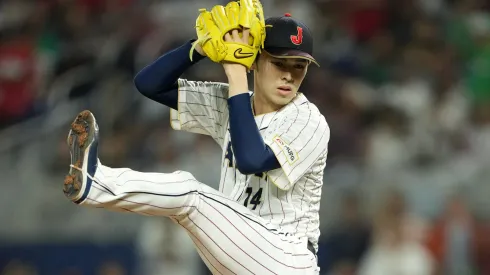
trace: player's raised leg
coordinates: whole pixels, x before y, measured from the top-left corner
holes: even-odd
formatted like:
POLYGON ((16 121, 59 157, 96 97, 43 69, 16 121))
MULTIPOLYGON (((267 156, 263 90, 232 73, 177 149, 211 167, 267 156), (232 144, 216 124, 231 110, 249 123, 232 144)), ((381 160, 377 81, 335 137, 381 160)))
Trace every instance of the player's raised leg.
POLYGON ((65 179, 63 191, 67 197, 77 204, 109 209, 114 211, 135 212, 145 215, 154 215, 165 216, 180 215, 188 212, 190 207, 195 207, 195 201, 201 184, 188 172, 178 171, 169 174, 157 173, 144 173, 135 171, 128 168, 112 168, 102 165, 98 158, 98 137, 99 131, 94 115, 89 111, 82 111, 72 123, 67 142, 70 148, 71 160, 70 170, 65 179))
POLYGON ((170 174, 156 173, 142 173, 126 168, 115 169, 102 165, 97 159, 98 129, 94 116, 87 110, 78 115, 73 124, 68 138, 71 154, 71 168, 65 180, 64 189, 65 195, 77 204, 119 211, 133 212, 145 215, 155 215, 169 217, 182 226, 193 240, 200 255, 214 274, 318 274, 314 255, 307 250, 306 240, 300 240, 283 233, 279 228, 269 225, 263 220, 250 212, 247 208, 227 198, 221 193, 197 181, 190 173, 179 171, 170 174))

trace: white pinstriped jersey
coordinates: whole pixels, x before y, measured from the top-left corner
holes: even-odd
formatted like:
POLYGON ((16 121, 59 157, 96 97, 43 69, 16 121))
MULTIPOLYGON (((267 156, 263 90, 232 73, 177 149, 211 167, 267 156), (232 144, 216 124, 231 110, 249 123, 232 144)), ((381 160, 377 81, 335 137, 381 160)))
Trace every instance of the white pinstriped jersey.
POLYGON ((264 142, 273 150, 282 168, 255 175, 243 175, 235 167, 235 160, 230 140, 228 108, 227 102, 228 94, 228 83, 190 81, 179 78, 179 97, 178 110, 171 110, 171 124, 173 129, 209 135, 221 146, 223 153, 220 183, 219 190, 231 198, 241 203, 272 224, 281 226, 285 232, 292 233, 300 238, 307 237, 313 244, 316 250, 319 236, 319 211, 324 169, 326 163, 330 130, 324 117, 313 103, 309 102, 301 92, 292 102, 278 111, 254 117, 264 142))

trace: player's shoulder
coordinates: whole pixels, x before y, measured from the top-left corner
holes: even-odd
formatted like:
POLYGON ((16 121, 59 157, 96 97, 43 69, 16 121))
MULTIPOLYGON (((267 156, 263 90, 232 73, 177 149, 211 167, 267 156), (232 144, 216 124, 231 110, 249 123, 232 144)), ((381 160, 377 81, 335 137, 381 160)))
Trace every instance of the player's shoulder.
POLYGON ((315 122, 321 124, 326 127, 329 127, 326 119, 319 109, 313 102, 309 101, 305 95, 300 92, 295 99, 290 103, 284 111, 283 115, 290 119, 294 119, 299 123, 303 122, 304 123, 310 123, 315 122))

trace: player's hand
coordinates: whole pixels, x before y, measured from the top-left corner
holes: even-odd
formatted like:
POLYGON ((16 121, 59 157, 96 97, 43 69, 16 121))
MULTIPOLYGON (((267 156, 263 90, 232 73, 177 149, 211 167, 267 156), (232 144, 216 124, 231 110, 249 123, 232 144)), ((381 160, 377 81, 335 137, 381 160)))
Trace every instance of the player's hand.
POLYGON ((198 52, 199 54, 203 56, 207 56, 203 49, 202 49, 201 45, 198 44, 197 41, 194 41, 193 43, 194 47, 194 50, 198 52))
MULTIPOLYGON (((243 93, 248 93, 247 69, 248 70, 246 66, 239 63, 227 62, 225 60, 222 64, 228 79, 229 87, 229 97, 231 97, 243 93)), ((244 28, 242 31, 235 29, 228 33, 226 33, 224 38, 226 42, 236 42, 242 44, 249 44, 249 36, 250 32, 249 29, 244 28)))
MULTIPOLYGON (((248 28, 244 28, 241 32, 241 33, 236 29, 226 33, 224 38, 226 42, 233 42, 245 44, 249 44, 249 39, 250 31, 248 28)), ((223 62, 223 67, 225 71, 225 72, 229 79, 234 77, 238 75, 246 74, 247 72, 247 67, 241 64, 228 62, 223 62)))

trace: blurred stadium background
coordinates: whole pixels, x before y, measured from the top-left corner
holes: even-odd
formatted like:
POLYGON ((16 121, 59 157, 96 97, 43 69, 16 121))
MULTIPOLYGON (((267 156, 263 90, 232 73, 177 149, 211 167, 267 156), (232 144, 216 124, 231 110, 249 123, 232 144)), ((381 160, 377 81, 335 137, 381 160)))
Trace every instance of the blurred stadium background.
MULTIPOLYGON (((363 270, 374 268, 376 275, 417 275, 434 274, 455 275, 490 274, 490 168, 490 5, 484 0, 262 0, 267 17, 288 12, 307 23, 316 35, 316 55, 322 64, 322 68, 311 68, 302 90, 324 113, 331 128, 329 160, 325 175, 321 215, 322 232, 319 257, 322 274, 334 275, 362 274, 363 270), (411 265, 420 266, 420 273, 405 273, 411 265)), ((193 27, 198 8, 223 4, 226 0, 0 0, 0 275, 107 275, 208 274, 183 231, 167 220, 77 207, 65 199, 61 190, 69 159, 65 140, 69 123, 80 110, 91 109, 98 118, 102 134, 100 157, 104 164, 115 167, 130 167, 136 170, 169 172, 180 169, 190 171, 202 182, 218 187, 220 151, 210 138, 172 131, 168 124, 168 109, 145 98, 134 89, 132 79, 136 72, 162 53, 194 37, 193 27)), ((190 79, 224 81, 224 74, 219 66, 204 60, 184 76, 190 79)))

